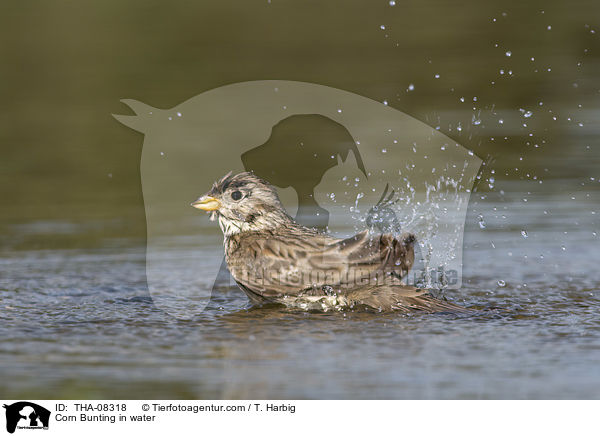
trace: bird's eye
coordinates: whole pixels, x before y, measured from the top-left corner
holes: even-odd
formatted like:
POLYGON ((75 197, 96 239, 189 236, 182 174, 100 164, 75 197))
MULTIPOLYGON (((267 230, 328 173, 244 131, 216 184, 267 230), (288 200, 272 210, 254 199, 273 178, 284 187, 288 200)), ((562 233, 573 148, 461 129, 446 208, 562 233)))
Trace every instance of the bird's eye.
POLYGON ((240 191, 236 190, 237 191, 232 192, 231 197, 233 200, 237 201, 241 199, 242 197, 242 193, 240 191))

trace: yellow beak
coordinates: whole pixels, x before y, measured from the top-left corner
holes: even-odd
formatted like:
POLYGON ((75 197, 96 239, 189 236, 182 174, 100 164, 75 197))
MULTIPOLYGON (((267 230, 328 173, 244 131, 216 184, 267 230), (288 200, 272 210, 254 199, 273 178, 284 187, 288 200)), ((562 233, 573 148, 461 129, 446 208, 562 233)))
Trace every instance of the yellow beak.
POLYGON ((218 199, 208 196, 203 196, 191 204, 192 207, 202 210, 207 211, 213 211, 219 209, 221 205, 218 199))

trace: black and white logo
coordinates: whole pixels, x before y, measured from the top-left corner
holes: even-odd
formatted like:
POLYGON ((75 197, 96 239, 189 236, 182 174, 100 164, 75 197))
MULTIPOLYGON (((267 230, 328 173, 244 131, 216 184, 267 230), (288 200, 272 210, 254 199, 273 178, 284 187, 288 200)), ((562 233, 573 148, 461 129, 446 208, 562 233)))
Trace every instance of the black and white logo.
POLYGON ((31 402, 22 401, 11 404, 2 406, 6 409, 6 430, 10 433, 14 433, 16 429, 48 429, 50 416, 51 412, 43 407, 31 402))

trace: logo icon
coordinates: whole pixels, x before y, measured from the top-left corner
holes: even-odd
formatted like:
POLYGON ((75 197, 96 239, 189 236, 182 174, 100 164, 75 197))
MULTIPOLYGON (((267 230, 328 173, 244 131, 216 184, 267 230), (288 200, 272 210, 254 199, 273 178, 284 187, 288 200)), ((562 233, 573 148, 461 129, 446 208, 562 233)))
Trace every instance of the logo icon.
POLYGON ((220 229, 198 218, 197 211, 189 207, 190 199, 230 171, 234 174, 250 170, 274 186, 285 209, 299 224, 324 230, 337 238, 346 238, 365 229, 396 234, 407 232, 415 235, 419 260, 412 270, 409 283, 430 289, 460 288, 462 273, 462 242, 469 199, 482 161, 473 153, 432 127, 383 103, 343 90, 311 83, 280 80, 261 80, 227 85, 204 92, 172 108, 159 109, 134 100, 122 100, 136 115, 115 115, 116 120, 145 135, 140 165, 147 226, 146 276, 149 290, 155 305, 177 318, 188 319, 204 309, 214 297, 212 290, 228 287, 232 282, 223 259, 212 255, 223 245, 220 229))
POLYGON ((51 412, 43 407, 31 402, 22 401, 11 404, 2 406, 6 409, 6 428, 9 433, 14 433, 16 429, 48 429, 50 416, 51 412))

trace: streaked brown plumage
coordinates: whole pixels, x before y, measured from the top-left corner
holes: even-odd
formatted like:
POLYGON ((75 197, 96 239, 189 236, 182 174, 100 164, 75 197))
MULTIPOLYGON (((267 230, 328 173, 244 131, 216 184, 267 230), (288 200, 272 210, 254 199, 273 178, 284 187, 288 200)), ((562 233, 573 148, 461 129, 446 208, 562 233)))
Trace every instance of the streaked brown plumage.
POLYGON ((233 174, 229 173, 213 185, 211 190, 192 204, 196 208, 212 212, 211 219, 217 219, 224 234, 224 243, 227 265, 234 279, 254 303, 274 302, 310 309, 339 309, 361 307, 384 311, 395 310, 406 312, 419 310, 429 312, 462 310, 462 308, 435 298, 424 290, 405 285, 402 281, 414 263, 414 236, 405 232, 398 239, 390 234, 370 234, 367 230, 347 239, 338 239, 297 224, 285 211, 273 186, 251 173, 233 174))

